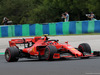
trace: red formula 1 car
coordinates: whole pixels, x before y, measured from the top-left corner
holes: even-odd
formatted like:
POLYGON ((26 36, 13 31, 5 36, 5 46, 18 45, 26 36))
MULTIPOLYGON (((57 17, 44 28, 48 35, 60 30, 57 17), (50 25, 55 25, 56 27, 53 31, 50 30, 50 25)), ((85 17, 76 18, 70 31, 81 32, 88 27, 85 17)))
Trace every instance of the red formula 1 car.
POLYGON ((61 44, 57 42, 60 40, 49 40, 49 39, 46 35, 42 38, 43 37, 28 38, 30 39, 26 38, 28 39, 13 39, 10 41, 9 42, 10 47, 7 48, 5 52, 5 57, 6 61, 11 62, 19 61, 17 60, 20 58, 38 58, 40 60, 44 59, 49 60, 64 58, 68 58, 73 57, 78 58, 76 57, 87 58, 95 55, 91 54, 91 50, 90 46, 86 43, 83 43, 78 46, 78 48, 75 48, 68 44, 68 42, 65 42, 65 44, 61 44), (19 49, 18 45, 17 47, 16 44, 24 44, 24 49, 19 49))

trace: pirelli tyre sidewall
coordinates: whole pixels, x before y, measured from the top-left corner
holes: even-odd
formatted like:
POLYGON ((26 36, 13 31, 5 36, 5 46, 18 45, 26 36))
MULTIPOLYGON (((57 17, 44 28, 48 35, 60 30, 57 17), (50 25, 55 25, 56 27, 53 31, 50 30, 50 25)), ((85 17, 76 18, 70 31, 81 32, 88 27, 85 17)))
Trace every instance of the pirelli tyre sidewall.
POLYGON ((78 46, 78 50, 82 53, 84 52, 92 54, 91 53, 91 49, 90 45, 86 43, 83 43, 78 46))
POLYGON ((57 48, 54 46, 50 45, 46 47, 45 50, 45 59, 48 60, 53 60, 53 57, 54 53, 57 53, 57 48))
POLYGON ((6 49, 5 54, 5 58, 7 62, 14 62, 18 61, 19 57, 19 49, 15 47, 10 47, 6 49))

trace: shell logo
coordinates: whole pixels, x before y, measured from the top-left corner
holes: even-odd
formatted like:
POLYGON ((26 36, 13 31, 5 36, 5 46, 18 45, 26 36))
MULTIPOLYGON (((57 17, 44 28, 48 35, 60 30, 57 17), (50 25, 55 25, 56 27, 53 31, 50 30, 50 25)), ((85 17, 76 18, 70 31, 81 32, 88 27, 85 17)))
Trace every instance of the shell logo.
POLYGON ((76 50, 74 48, 71 50, 76 50))
POLYGON ((33 47, 33 52, 35 52, 35 49, 33 47))

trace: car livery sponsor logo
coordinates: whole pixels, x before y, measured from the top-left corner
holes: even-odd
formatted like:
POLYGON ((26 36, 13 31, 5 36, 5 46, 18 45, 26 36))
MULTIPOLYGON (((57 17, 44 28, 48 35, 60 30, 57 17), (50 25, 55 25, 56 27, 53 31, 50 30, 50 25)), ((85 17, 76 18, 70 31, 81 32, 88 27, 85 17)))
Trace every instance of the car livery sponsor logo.
POLYGON ((35 51, 33 47, 33 53, 35 51))
POLYGON ((24 41, 20 39, 16 42, 22 42, 24 41))
POLYGON ((72 46, 68 46, 68 48, 74 48, 72 46))
POLYGON ((28 53, 32 53, 32 49, 27 49, 28 53))
POLYGON ((76 50, 74 48, 71 50, 76 50))

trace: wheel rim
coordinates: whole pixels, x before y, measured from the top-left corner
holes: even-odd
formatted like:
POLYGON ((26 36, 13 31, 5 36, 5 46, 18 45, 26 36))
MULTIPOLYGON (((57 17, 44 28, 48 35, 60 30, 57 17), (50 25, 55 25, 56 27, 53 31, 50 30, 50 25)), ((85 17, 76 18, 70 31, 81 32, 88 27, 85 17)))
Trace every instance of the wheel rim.
POLYGON ((49 50, 46 50, 45 53, 46 60, 47 59, 49 58, 49 50))
POLYGON ((10 54, 8 50, 5 52, 5 54, 6 60, 9 61, 10 59, 10 54))
POLYGON ((78 46, 80 47, 78 48, 81 53, 82 51, 82 54, 84 50, 82 46, 78 46))

